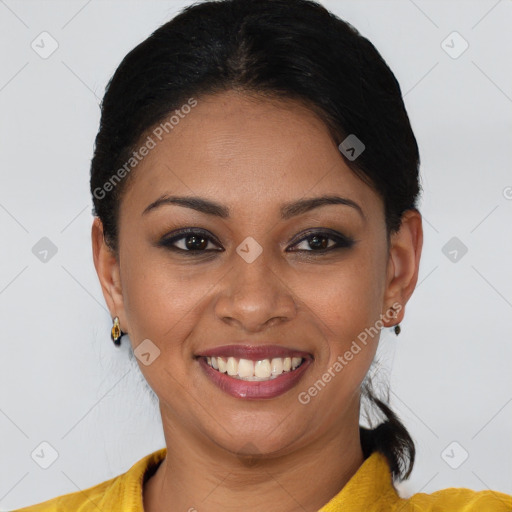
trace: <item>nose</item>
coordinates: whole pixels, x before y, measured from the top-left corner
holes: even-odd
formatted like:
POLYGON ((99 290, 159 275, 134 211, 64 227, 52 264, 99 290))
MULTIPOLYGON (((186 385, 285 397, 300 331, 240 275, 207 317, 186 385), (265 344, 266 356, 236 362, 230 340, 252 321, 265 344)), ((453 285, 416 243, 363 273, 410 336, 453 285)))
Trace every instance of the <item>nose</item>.
POLYGON ((278 275, 278 271, 272 268, 268 259, 264 257, 265 251, 254 261, 249 264, 236 254, 234 258, 234 265, 221 282, 221 290, 218 295, 215 305, 215 315, 224 322, 231 324, 238 324, 244 331, 257 332, 264 328, 288 321, 295 317, 297 309, 292 290, 287 285, 282 276, 278 275))

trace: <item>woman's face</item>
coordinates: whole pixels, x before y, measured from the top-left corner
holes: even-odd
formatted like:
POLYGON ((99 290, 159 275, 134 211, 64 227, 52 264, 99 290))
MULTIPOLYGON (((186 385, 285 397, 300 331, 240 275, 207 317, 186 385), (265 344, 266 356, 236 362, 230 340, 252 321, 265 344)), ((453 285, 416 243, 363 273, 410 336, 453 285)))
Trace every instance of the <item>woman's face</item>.
POLYGON ((197 105, 160 139, 150 133, 156 144, 136 167, 119 209, 119 264, 111 259, 111 283, 104 275, 102 281, 112 316, 119 315, 122 330, 128 333, 142 372, 159 399, 165 432, 180 432, 234 453, 287 453, 344 429, 356 429, 359 417, 359 387, 373 359, 379 341, 374 329, 395 324, 388 311, 393 304, 403 307, 417 279, 408 235, 397 236, 397 257, 388 257, 383 200, 348 168, 323 123, 315 115, 297 103, 256 100, 234 91, 197 99, 197 105), (240 358, 245 359, 240 366, 251 375, 254 364, 265 380, 248 382, 206 366, 204 356, 225 345, 242 345, 242 352, 228 347, 223 359, 235 372, 240 358), (164 196, 193 197, 216 205, 198 209, 168 202, 150 206, 164 196), (347 204, 325 204, 312 208, 289 205, 324 196, 339 196, 347 204), (302 367, 280 373, 290 351, 300 351, 305 359, 302 367), (177 231, 193 227, 195 234, 174 238, 177 231), (403 253, 405 271, 401 277, 397 263, 403 253), (248 345, 264 349, 259 353, 243 352, 248 345), (283 354, 267 351, 268 345, 282 347, 283 354), (267 358, 276 378, 265 377, 269 372, 267 358))

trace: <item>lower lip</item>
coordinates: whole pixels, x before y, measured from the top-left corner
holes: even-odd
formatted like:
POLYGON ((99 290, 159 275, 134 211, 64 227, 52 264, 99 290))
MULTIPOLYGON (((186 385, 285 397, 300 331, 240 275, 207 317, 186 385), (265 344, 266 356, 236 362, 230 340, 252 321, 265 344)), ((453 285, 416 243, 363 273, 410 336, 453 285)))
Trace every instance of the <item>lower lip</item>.
POLYGON ((205 357, 199 357, 199 363, 208 378, 223 391, 232 396, 237 398, 250 399, 266 399, 273 398, 285 393, 296 385, 309 366, 312 360, 308 358, 295 370, 291 370, 282 374, 278 377, 265 381, 246 381, 234 378, 226 374, 213 369, 206 361, 205 357))

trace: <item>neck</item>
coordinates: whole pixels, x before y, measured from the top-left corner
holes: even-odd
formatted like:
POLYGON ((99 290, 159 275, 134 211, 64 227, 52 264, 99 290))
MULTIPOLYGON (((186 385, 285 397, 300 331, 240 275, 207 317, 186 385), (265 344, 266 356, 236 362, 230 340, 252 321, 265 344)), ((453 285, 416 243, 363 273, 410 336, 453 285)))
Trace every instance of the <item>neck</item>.
POLYGON ((317 511, 339 492, 363 463, 364 458, 360 442, 358 423, 342 426, 332 436, 328 432, 313 443, 282 456, 255 459, 250 457, 244 459, 213 444, 189 429, 173 426, 164 419, 167 454, 155 473, 146 483, 143 490, 144 512, 173 512, 179 510, 187 511, 234 512, 242 508, 246 512, 268 511, 273 512, 317 511))

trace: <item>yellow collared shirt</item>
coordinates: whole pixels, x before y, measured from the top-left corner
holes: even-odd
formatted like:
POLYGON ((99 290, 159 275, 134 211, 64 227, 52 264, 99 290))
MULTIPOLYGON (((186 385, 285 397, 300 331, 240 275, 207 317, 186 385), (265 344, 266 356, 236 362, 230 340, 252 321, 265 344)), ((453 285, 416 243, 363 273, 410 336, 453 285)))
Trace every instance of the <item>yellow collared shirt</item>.
MULTIPOLYGON (((512 496, 494 491, 475 491, 463 488, 449 488, 429 494, 423 493, 415 494, 409 498, 400 498, 393 485, 390 470, 385 457, 377 452, 373 452, 364 462, 343 488, 324 506, 317 512, 512 512, 512 496)), ((12 512, 99 512, 144 512, 142 494, 144 480, 154 473, 158 465, 166 457, 167 449, 163 448, 146 456, 137 462, 125 473, 85 490, 68 494, 34 505, 19 509, 12 512)))

